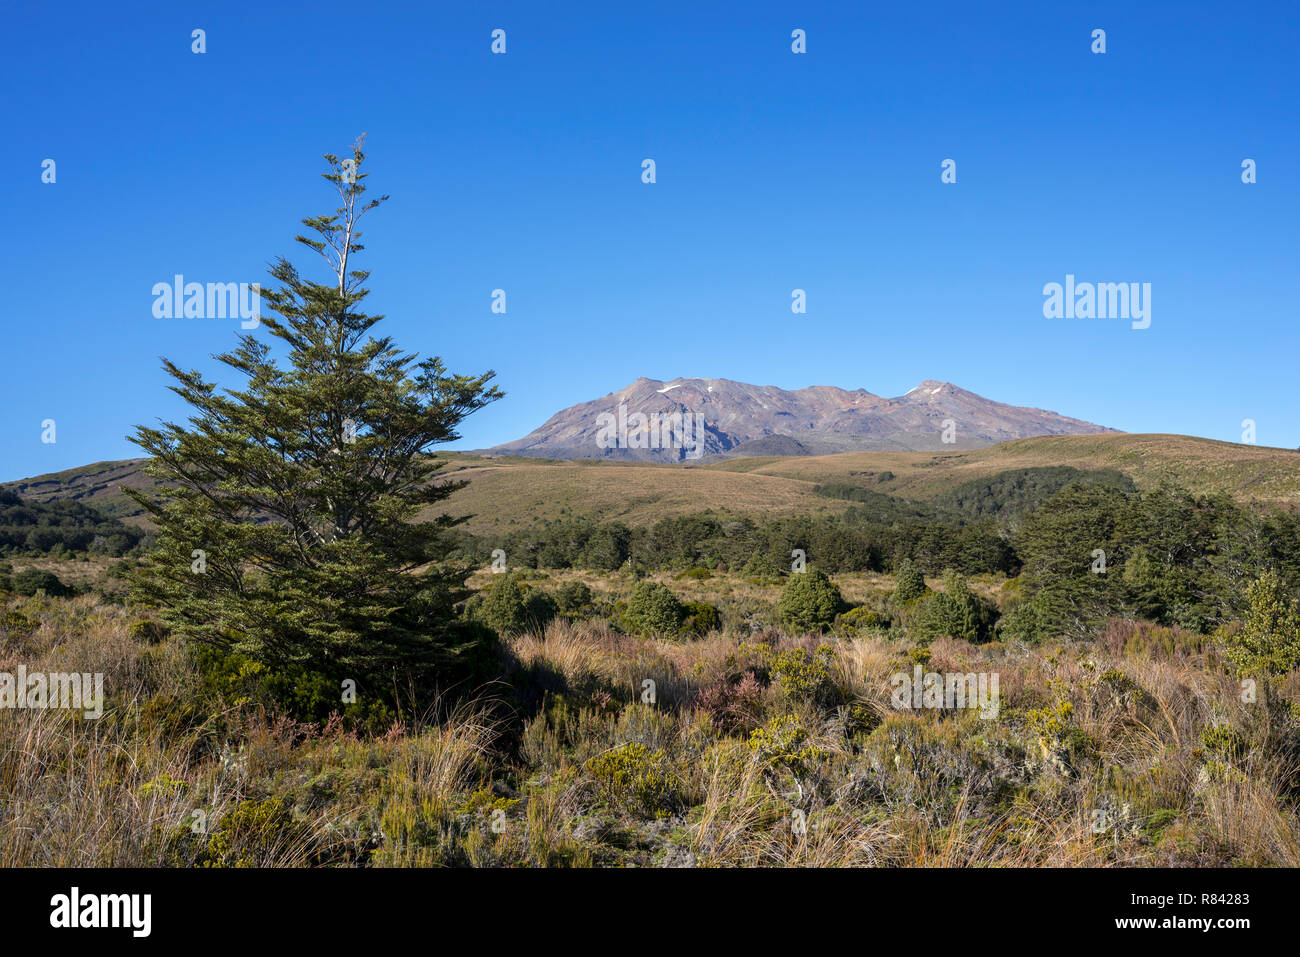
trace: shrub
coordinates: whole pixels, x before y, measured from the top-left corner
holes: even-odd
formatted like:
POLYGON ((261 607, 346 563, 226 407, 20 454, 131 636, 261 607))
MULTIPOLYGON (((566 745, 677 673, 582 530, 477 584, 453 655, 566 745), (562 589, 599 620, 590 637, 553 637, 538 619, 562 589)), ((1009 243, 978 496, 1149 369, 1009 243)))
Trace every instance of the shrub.
POLYGON ((803 573, 792 575, 783 590, 778 606, 781 622, 788 628, 799 631, 824 631, 846 606, 839 589, 824 573, 817 569, 810 569, 803 573))
POLYGON ((653 751, 638 743, 628 743, 590 759, 585 764, 586 770, 600 785, 607 799, 613 804, 621 806, 633 813, 649 817, 665 817, 681 806, 682 784, 665 753, 659 749, 653 751))
POLYGON ((853 608, 841 614, 836 621, 836 631, 846 634, 851 634, 860 630, 884 630, 889 628, 892 623, 890 616, 880 611, 864 606, 853 608))
POLYGON ((530 630, 541 629, 554 617, 558 610, 555 600, 539 588, 523 583, 513 573, 495 577, 492 582, 467 603, 466 615, 502 635, 514 635, 530 630))
POLYGON ((692 601, 684 603, 683 608, 685 618, 682 625, 682 629, 700 635, 704 635, 721 627, 721 620, 719 610, 709 603, 692 601))
POLYGON ((835 695, 831 676, 830 665, 834 658, 834 652, 830 646, 822 645, 813 654, 801 648, 795 648, 779 653, 773 664, 772 670, 783 693, 792 700, 823 705, 828 704, 835 695))
POLYGON ((1227 640, 1225 654, 1241 677, 1279 677, 1300 665, 1300 604, 1284 595, 1278 575, 1270 570, 1250 585, 1247 591, 1249 607, 1242 630, 1227 640))
POLYGON ((14 575, 12 582, 12 589, 17 594, 25 596, 31 596, 42 590, 50 597, 61 597, 71 594, 71 589, 67 586, 53 573, 45 570, 35 569, 27 569, 14 575))
POLYGON ((745 578, 755 582, 765 584, 778 582, 784 577, 784 571, 764 553, 755 553, 748 560, 742 568, 741 573, 745 578))
POLYGON ((762 727, 756 729, 751 733, 748 744, 750 749, 758 755, 759 759, 768 770, 783 768, 798 776, 806 774, 825 756, 825 752, 808 743, 808 734, 795 716, 787 713, 775 717, 762 727))
POLYGON ((19 609, 7 609, 0 618, 0 631, 5 639, 4 644, 11 645, 19 645, 31 636, 40 626, 40 621, 27 615, 19 609))
POLYGON ((725 732, 740 731, 752 731, 757 725, 762 712, 762 698, 763 688, 752 670, 747 672, 737 681, 723 678, 700 689, 695 700, 695 706, 710 715, 716 726, 725 732))
POLYGON ((944 591, 926 594, 917 602, 908 622, 909 628, 919 640, 929 641, 942 637, 951 637, 973 642, 986 640, 989 636, 994 616, 992 608, 973 593, 961 576, 951 574, 946 577, 944 591))
POLYGON ((922 596, 928 591, 923 575, 914 563, 909 559, 903 559, 899 564, 895 573, 895 585, 893 596, 900 603, 906 602, 922 596))
POLYGON ((685 615, 684 607, 667 587, 659 583, 642 580, 633 587, 624 612, 624 620, 631 630, 644 635, 655 634, 666 636, 676 636, 685 615))
POLYGON ((713 575, 709 569, 697 566, 686 570, 674 576, 678 580, 704 580, 711 579, 713 575))
POLYGON ((570 581, 562 584, 556 591, 555 599, 560 611, 569 614, 579 614, 590 607, 593 602, 593 596, 589 587, 581 581, 570 581))
POLYGON ((135 641, 147 644, 155 644, 162 640, 167 634, 166 627, 158 621, 147 619, 132 621, 128 628, 128 634, 135 641))

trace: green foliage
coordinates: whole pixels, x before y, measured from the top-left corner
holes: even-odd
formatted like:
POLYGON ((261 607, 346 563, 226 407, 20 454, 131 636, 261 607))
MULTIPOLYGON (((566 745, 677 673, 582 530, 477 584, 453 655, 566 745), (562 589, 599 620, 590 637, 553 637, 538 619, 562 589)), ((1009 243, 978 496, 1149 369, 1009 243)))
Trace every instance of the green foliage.
POLYGON ((837 633, 850 634, 860 631, 883 630, 889 629, 893 623, 889 615, 881 611, 863 605, 844 612, 837 618, 835 625, 837 633))
POLYGON ((778 612, 783 625, 799 632, 823 631, 833 623, 836 617, 846 606, 839 588, 819 569, 809 568, 806 572, 792 575, 783 590, 778 606, 778 612))
POLYGON ((1251 584, 1247 591, 1248 611, 1241 631, 1228 639, 1225 653, 1241 677, 1279 677, 1300 666, 1300 602, 1285 595, 1280 578, 1274 571, 1267 571, 1251 584))
POLYGON ((813 654, 801 648, 793 648, 778 654, 772 665, 772 671, 782 692, 793 701, 825 706, 833 702, 835 691, 830 668, 834 658, 834 651, 829 645, 821 645, 813 654))
POLYGON ((697 635, 704 635, 721 627, 721 618, 717 606, 704 602, 687 601, 683 604, 684 620, 682 625, 683 629, 697 635))
POLYGON ((307 826, 295 820, 290 806, 283 798, 270 797, 263 800, 242 800, 219 817, 207 833, 195 834, 189 826, 177 827, 172 840, 173 854, 177 864, 192 862, 193 867, 264 867, 274 863, 285 852, 310 842, 307 826))
POLYGON ((914 562, 909 559, 902 559, 895 571, 895 587, 892 595, 897 602, 902 603, 921 597, 928 591, 923 575, 914 562))
POLYGON ((133 640, 147 644, 156 644, 165 638, 167 633, 166 628, 159 621, 148 619, 140 619, 132 622, 128 627, 128 634, 133 640))
POLYGON ((555 598, 559 610, 567 614, 577 615, 583 613, 593 605, 593 595, 589 587, 581 581, 574 580, 562 583, 556 591, 555 598))
POLYGON ((951 572, 945 579, 943 591, 928 593, 920 598, 906 619, 908 628, 919 640, 930 641, 942 637, 949 637, 975 642, 988 640, 996 613, 990 605, 971 592, 964 578, 951 572))
POLYGON ((524 582, 514 572, 495 576, 490 584, 468 601, 465 611, 468 617, 485 625, 500 635, 514 635, 529 631, 541 631, 558 612, 557 602, 542 589, 524 582))
POLYGON ((632 631, 642 635, 676 636, 687 611, 669 589, 662 584, 650 581, 642 581, 634 585, 624 613, 624 621, 632 631))
POLYGON ((316 668, 294 664, 271 667, 250 658, 206 645, 196 644, 190 650, 200 681, 198 697, 200 705, 211 712, 219 712, 231 706, 247 706, 283 712, 297 720, 324 723, 336 714, 345 727, 377 733, 389 730, 398 715, 392 700, 392 689, 354 678, 340 678, 316 668), (355 701, 344 702, 344 681, 355 684, 355 701))
POLYGON ((143 531, 106 516, 90 506, 72 499, 61 499, 44 503, 22 498, 10 491, 0 489, 0 554, 16 554, 67 555, 73 553, 119 556, 135 548, 146 537, 143 531))
POLYGON ((748 579, 764 584, 780 582, 784 575, 783 570, 767 555, 763 553, 753 553, 745 563, 742 569, 742 575, 748 579))
POLYGON ((8 646, 20 645, 33 635, 40 626, 40 621, 17 608, 5 609, 0 618, 0 631, 3 635, 4 639, 3 645, 8 646))
POLYGON ((12 589, 14 593, 24 596, 32 596, 41 591, 51 597, 63 597, 71 594, 73 590, 66 585, 52 572, 39 569, 26 569, 15 574, 12 579, 12 589))
POLYGON ((771 719, 763 726, 754 730, 749 737, 748 746, 757 756, 767 770, 784 769, 798 776, 805 776, 826 756, 826 752, 809 743, 808 732, 794 715, 785 713, 771 719))
POLYGON ((1067 466, 1050 466, 1007 470, 985 478, 974 479, 951 488, 930 500, 935 507, 950 510, 974 517, 988 516, 999 517, 1017 516, 1031 511, 1061 489, 1072 484, 1093 484, 1127 493, 1135 492, 1134 483, 1129 477, 1114 469, 1086 471, 1067 466))
POLYGON ((681 807, 683 785, 677 773, 663 750, 652 751, 640 743, 628 743, 596 756, 586 762, 585 769, 599 784, 607 800, 633 813, 648 817, 665 817, 681 807))
POLYGON ((355 269, 359 218, 388 198, 366 201, 361 141, 353 149, 354 176, 331 154, 325 179, 336 187, 341 205, 335 214, 302 221, 318 238, 296 238, 330 263, 332 279, 324 284, 308 280, 282 257, 269 270, 279 286, 261 293, 277 317, 262 317, 262 333, 242 335, 238 349, 214 358, 245 381, 242 389, 222 389, 165 359, 173 390, 189 405, 189 428, 173 423, 138 428, 132 439, 152 457, 147 471, 160 481, 157 500, 137 490, 124 489, 159 526, 158 548, 134 579, 133 598, 158 607, 165 622, 181 635, 276 668, 311 666, 334 675, 376 679, 386 685, 450 676, 477 649, 478 631, 463 628, 453 608, 464 598, 468 566, 449 560, 448 531, 460 522, 445 516, 417 522, 415 517, 464 485, 433 480, 441 466, 427 452, 433 445, 457 439, 456 425, 466 416, 499 396, 488 373, 475 377, 449 375, 438 358, 418 361, 388 338, 370 334, 380 318, 360 311, 367 271, 355 269), (288 365, 280 365, 272 355, 272 344, 287 351, 288 365))

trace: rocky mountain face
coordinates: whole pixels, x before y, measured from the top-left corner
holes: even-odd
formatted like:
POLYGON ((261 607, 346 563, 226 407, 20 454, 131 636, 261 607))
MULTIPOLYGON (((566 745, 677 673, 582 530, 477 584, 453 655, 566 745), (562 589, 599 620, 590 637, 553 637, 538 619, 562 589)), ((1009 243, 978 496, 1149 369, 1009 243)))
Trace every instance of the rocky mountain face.
POLYGON ((829 386, 815 386, 792 391, 722 379, 681 378, 666 382, 642 377, 617 392, 564 409, 523 438, 488 449, 487 453, 563 459, 596 458, 658 462, 690 461, 723 456, 818 454, 855 451, 928 451, 975 448, 1013 439, 1047 435, 1116 432, 1110 429, 1048 411, 995 402, 946 382, 927 380, 901 396, 886 399, 861 389, 851 391, 829 386))

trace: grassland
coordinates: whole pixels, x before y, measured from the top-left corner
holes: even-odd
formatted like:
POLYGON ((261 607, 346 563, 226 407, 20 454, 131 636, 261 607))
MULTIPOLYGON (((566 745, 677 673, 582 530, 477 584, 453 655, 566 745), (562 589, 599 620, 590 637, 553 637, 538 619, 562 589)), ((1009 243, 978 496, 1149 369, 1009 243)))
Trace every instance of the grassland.
MULTIPOLYGON (((447 512, 472 516, 466 530, 480 535, 549 520, 578 516, 642 526, 665 516, 704 511, 736 515, 833 514, 852 504, 820 497, 811 490, 822 481, 859 483, 886 494, 923 502, 960 483, 1014 469, 1062 465, 1083 469, 1116 469, 1131 477, 1141 489, 1171 482, 1199 493, 1224 492, 1240 500, 1285 507, 1300 506, 1300 452, 1174 435, 1103 434, 1043 437, 1013 441, 975 450, 944 452, 875 452, 735 459, 704 464, 662 465, 584 460, 566 461, 445 453, 445 474, 471 484, 449 500, 447 512)), ((141 459, 95 465, 6 484, 20 494, 40 500, 71 496, 129 521, 144 521, 135 504, 120 493, 119 486, 145 487, 149 480, 139 470, 141 459)))
MULTIPOLYGON (((364 734, 337 721, 301 723, 253 701, 213 699, 181 644, 139 624, 143 613, 87 594, 73 599, 7 598, 0 621, 0 670, 103 672, 108 699, 103 719, 52 710, 0 711, 0 865, 685 866, 873 866, 1300 865, 1296 756, 1276 743, 1265 708, 1244 701, 1212 638, 1170 628, 1113 621, 1094 643, 975 645, 944 638, 920 648, 903 627, 796 635, 774 625, 778 587, 723 574, 704 579, 659 577, 683 598, 712 601, 722 611, 722 626, 700 637, 621 634, 609 613, 634 584, 629 574, 533 573, 532 584, 550 589, 576 577, 593 590, 592 613, 506 638, 496 651, 495 678, 473 695, 364 734), (1001 705, 991 720, 970 709, 900 709, 891 699, 892 680, 918 666, 944 673, 998 673, 1001 705)), ((836 578, 849 600, 880 603, 894 585, 887 575, 849 575, 836 578)), ((981 593, 1000 601, 1006 584, 993 577, 973 583, 981 593)), ((1281 689, 1294 699, 1300 675, 1290 674, 1281 689)))

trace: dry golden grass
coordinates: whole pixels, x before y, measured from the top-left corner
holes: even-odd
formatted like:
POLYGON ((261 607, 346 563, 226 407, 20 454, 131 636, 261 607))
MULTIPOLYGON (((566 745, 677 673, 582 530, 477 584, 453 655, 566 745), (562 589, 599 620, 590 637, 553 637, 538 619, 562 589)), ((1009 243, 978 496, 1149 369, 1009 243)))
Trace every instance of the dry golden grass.
MULTIPOLYGON (((98 722, 60 711, 0 710, 0 866, 316 865, 429 866, 1078 866, 1217 865, 1300 866, 1296 765, 1275 742, 1285 719, 1241 698, 1212 644, 1181 637, 1144 643, 1137 625, 1115 626, 1095 642, 1033 647, 938 640, 928 646, 927 670, 997 673, 1001 713, 992 721, 970 711, 898 711, 891 700, 892 677, 913 667, 907 635, 881 632, 822 638, 785 634, 769 626, 733 627, 691 640, 625 636, 601 621, 553 622, 542 633, 513 636, 503 643, 501 682, 374 736, 301 723, 234 702, 177 724, 166 719, 198 697, 191 661, 174 641, 148 644, 131 637, 132 611, 83 599, 9 601, 9 609, 40 620, 30 635, 4 638, 0 669, 104 672, 110 707, 98 722), (829 645, 830 705, 787 691, 776 671, 782 654, 829 645), (762 676, 745 722, 726 724, 702 695, 751 673, 762 676), (796 764, 753 745, 750 733, 784 723, 800 729, 796 764), (592 760, 629 755, 616 793, 592 771, 592 760), (1060 732, 1045 732, 1032 715, 1066 702, 1070 710, 1060 732), (1215 725, 1231 728, 1241 747, 1220 753, 1205 742, 1215 725), (207 817, 206 832, 191 831, 196 809, 207 817), (655 681, 655 701, 641 699, 646 678, 655 681)), ((743 605, 776 596, 729 577, 671 582, 678 592, 743 605)), ((889 584, 877 575, 842 584, 868 593, 889 584)), ((629 583, 615 575, 589 577, 616 596, 629 583)))

